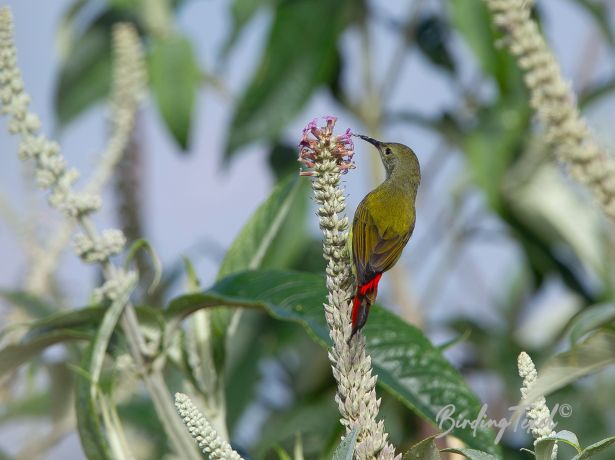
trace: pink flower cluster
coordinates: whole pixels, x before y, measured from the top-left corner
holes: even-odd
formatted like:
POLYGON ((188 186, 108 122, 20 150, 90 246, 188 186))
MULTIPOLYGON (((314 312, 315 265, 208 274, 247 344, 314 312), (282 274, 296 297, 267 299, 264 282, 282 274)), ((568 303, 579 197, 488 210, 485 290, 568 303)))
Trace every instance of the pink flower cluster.
POLYGON ((333 131, 337 118, 333 116, 323 117, 327 125, 318 127, 316 118, 309 122, 303 131, 303 135, 299 145, 299 154, 298 161, 309 169, 300 171, 300 175, 305 176, 314 176, 318 173, 313 169, 319 157, 322 157, 322 149, 327 149, 336 160, 338 166, 342 174, 355 167, 352 157, 354 153, 354 146, 351 138, 352 134, 351 130, 347 129, 345 133, 337 136, 333 136, 333 131))

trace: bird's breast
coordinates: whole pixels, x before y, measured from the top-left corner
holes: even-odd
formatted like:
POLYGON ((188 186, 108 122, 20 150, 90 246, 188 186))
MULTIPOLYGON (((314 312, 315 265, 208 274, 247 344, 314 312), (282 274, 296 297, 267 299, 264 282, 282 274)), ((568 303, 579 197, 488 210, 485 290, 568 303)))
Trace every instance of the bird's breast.
POLYGON ((387 187, 382 187, 373 191, 370 198, 370 210, 374 220, 382 233, 389 232, 400 234, 406 233, 413 228, 415 221, 415 214, 414 199, 403 191, 387 187))

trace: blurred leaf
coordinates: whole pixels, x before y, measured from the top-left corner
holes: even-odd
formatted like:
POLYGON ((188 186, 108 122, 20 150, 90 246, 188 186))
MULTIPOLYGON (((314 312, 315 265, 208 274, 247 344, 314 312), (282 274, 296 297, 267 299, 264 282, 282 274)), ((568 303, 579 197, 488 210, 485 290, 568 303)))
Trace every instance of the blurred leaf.
MULTIPOLYGON (((311 192, 310 182, 299 179, 296 188, 292 189, 290 198, 292 203, 284 220, 281 227, 278 231, 274 242, 266 253, 260 265, 261 267, 272 268, 288 268, 294 263, 298 261, 302 262, 301 257, 304 252, 306 244, 309 240, 309 236, 307 220, 308 214, 308 209, 310 202, 307 195, 311 192)), ((292 178, 290 182, 295 182, 292 178)))
POLYGON ((162 265, 156 251, 148 240, 143 238, 139 238, 131 243, 127 251, 125 258, 124 268, 128 269, 129 265, 136 257, 139 251, 143 250, 148 254, 151 260, 152 267, 154 271, 154 275, 147 292, 151 293, 154 292, 161 280, 162 270, 162 265))
MULTIPOLYGON (((292 214, 291 210, 301 202, 297 201, 302 198, 299 192, 301 183, 299 177, 295 176, 294 178, 289 178, 276 186, 266 201, 259 207, 245 224, 227 252, 221 264, 217 275, 218 279, 235 272, 262 267, 268 254, 272 252, 277 245, 287 221, 292 214)), ((224 309, 218 309, 211 312, 212 333, 214 345, 213 349, 215 366, 219 371, 223 368, 226 342, 226 334, 234 312, 224 309)), ((294 251, 295 244, 291 247, 280 248, 276 251, 294 251)))
POLYGON ((415 445, 410 448, 410 450, 403 455, 403 460, 440 460, 441 458, 439 451, 435 444, 434 436, 428 438, 421 441, 415 445))
POLYGON ((582 450, 581 449, 580 444, 577 437, 575 433, 567 430, 562 430, 557 432, 554 438, 569 445, 573 447, 578 451, 582 450))
POLYGON ((404 123, 413 124, 420 127, 434 131, 439 134, 450 144, 455 146, 463 144, 466 134, 456 116, 450 112, 444 111, 437 116, 430 117, 418 112, 404 110, 384 114, 384 123, 404 123))
POLYGON ((441 452, 451 453, 455 453, 461 455, 470 460, 498 460, 497 456, 473 449, 463 448, 445 448, 441 452))
POLYGON ((296 434, 295 441, 295 443, 293 451, 293 456, 294 460, 304 460, 303 443, 302 438, 300 434, 296 434))
POLYGON ((594 85, 582 90, 579 95, 579 105, 582 110, 584 110, 595 102, 598 102, 615 90, 615 78, 611 77, 594 85))
POLYGON ((504 50, 495 47, 498 40, 495 34, 490 15, 483 1, 479 0, 452 0, 447 3, 451 20, 455 27, 463 37, 476 56, 480 65, 485 73, 494 77, 500 90, 501 95, 521 91, 523 87, 521 76, 513 57, 504 50))
POLYGON ((149 66, 151 85, 161 114, 169 131, 182 149, 186 150, 189 145, 194 109, 201 77, 199 68, 190 40, 180 36, 172 36, 161 39, 155 39, 153 43, 150 57, 149 66))
POLYGON ((352 460, 354 456, 354 451, 356 443, 357 433, 357 427, 355 427, 349 434, 345 436, 336 449, 333 456, 333 460, 352 460))
POLYGON ((90 384, 90 389, 92 400, 96 393, 109 341, 124 310, 134 286, 131 286, 124 289, 106 310, 97 331, 91 346, 91 350, 88 354, 90 359, 89 359, 87 368, 91 379, 90 384))
POLYGON ((494 35, 488 11, 485 5, 480 0, 452 0, 447 3, 451 19, 456 28, 467 42, 469 46, 477 57, 480 64, 485 72, 494 76, 498 71, 498 51, 495 46, 494 35))
POLYGON ((563 430, 555 435, 536 441, 535 448, 535 454, 536 460, 552 460, 552 452, 556 442, 561 442, 570 445, 579 453, 581 450, 578 440, 575 434, 569 431, 563 430))
POLYGON ((540 440, 536 442, 535 447, 535 456, 536 460, 552 460, 552 454, 555 444, 555 440, 550 437, 546 438, 540 440))
POLYGON ((251 82, 238 102, 230 129, 225 157, 228 161, 240 147, 257 140, 276 140, 284 128, 305 104, 315 89, 333 78, 336 67, 336 43, 346 20, 346 6, 352 4, 347 1, 331 2, 327 0, 284 0, 277 6, 274 20, 261 62, 251 82), (289 40, 289 37, 301 37, 296 40, 289 40))
POLYGON ((588 336, 585 340, 573 345, 570 350, 556 355, 549 359, 538 374, 538 378, 526 396, 526 400, 529 404, 538 397, 547 395, 585 376, 593 373, 615 362, 615 333, 607 331, 598 331, 588 336))
POLYGON ((230 31, 223 48, 223 54, 226 56, 235 45, 243 29, 261 8, 270 6, 278 0, 233 0, 230 6, 230 12, 232 20, 232 24, 230 31))
POLYGON ((572 460, 585 460, 590 458, 594 455, 615 444, 615 436, 601 440, 595 443, 582 450, 579 454, 572 458, 572 460))
POLYGON ((491 207, 501 213, 503 209, 502 204, 502 197, 504 178, 514 158, 523 139, 522 133, 526 132, 530 115, 530 111, 526 101, 520 100, 514 103, 498 103, 481 111, 479 115, 478 126, 465 137, 464 149, 469 159, 470 168, 475 181, 484 191, 491 207))
MULTIPOLYGON (((526 160, 525 154, 516 166, 520 166, 527 161, 519 171, 509 171, 506 198, 516 216, 520 219, 551 249, 563 244, 569 247, 574 253, 575 259, 571 266, 579 265, 577 259, 587 268, 603 279, 609 279, 609 260, 613 259, 611 246, 610 235, 605 231, 603 215, 597 207, 588 206, 587 199, 571 188, 569 183, 555 164, 547 158, 540 164, 526 160)), ((547 154, 546 152, 537 152, 529 155, 532 156, 547 154)))
POLYGON ((322 262, 322 240, 315 238, 309 238, 309 236, 303 246, 301 253, 294 262, 288 268, 304 272, 308 272, 312 273, 321 274, 325 272, 325 268, 322 262))
POLYGON ((75 403, 75 410, 77 421, 77 429, 83 450, 89 460, 112 460, 111 448, 108 443, 102 428, 96 407, 96 401, 91 389, 92 385, 91 381, 87 372, 83 370, 89 368, 91 364, 94 347, 93 341, 87 348, 83 356, 80 369, 83 371, 79 372, 76 380, 75 403))
POLYGON ((268 252, 273 249, 283 225, 300 197, 299 191, 302 185, 299 176, 294 176, 287 179, 277 185, 264 203, 260 205, 243 227, 227 252, 221 264, 217 277, 219 279, 235 272, 260 268, 268 252))
POLYGON ((295 447, 297 433, 301 434, 307 458, 313 458, 320 457, 327 448, 332 434, 338 439, 339 414, 334 399, 334 394, 329 391, 325 391, 314 397, 297 400, 289 407, 274 411, 266 420, 263 430, 259 438, 256 458, 267 458, 267 453, 271 445, 278 444, 288 448, 295 447))
MULTIPOLYGON (((435 424, 438 412, 447 404, 455 404, 455 419, 474 419, 480 411, 480 402, 459 374, 417 328, 404 322, 393 314, 379 307, 375 307, 365 328, 366 343, 380 385, 418 414, 435 424)), ((321 306, 327 295, 323 278, 315 275, 286 271, 258 271, 241 273, 224 279, 204 293, 181 296, 172 301, 165 312, 168 321, 177 321, 195 311, 210 306, 221 306, 265 309, 277 319, 298 322, 323 346, 330 346, 330 339, 321 306)), ((481 426, 474 434, 470 427, 455 427, 452 432, 471 447, 491 452, 499 450, 494 443, 495 435, 491 430, 481 426)))
POLYGON ((280 180, 292 173, 297 174, 299 169, 299 166, 297 160, 298 152, 297 148, 287 144, 276 143, 270 151, 268 159, 269 167, 274 174, 277 180, 280 180))
POLYGON ((0 350, 0 379, 23 364, 27 362, 40 353, 46 348, 57 343, 63 343, 76 340, 90 340, 93 335, 91 332, 86 332, 78 330, 58 328, 42 334, 31 339, 24 339, 21 343, 9 345, 0 350))
MULTIPOLYGON (((254 331, 255 327, 248 331, 244 327, 240 329, 242 333, 240 337, 241 343, 246 339, 250 341, 244 346, 239 347, 237 343, 233 342, 233 348, 240 348, 237 353, 236 361, 231 369, 226 368, 225 379, 225 387, 227 422, 230 433, 234 430, 245 410, 256 396, 261 375, 259 366, 264 356, 268 356, 266 342, 263 336, 258 334, 258 330, 254 331)), ((258 440, 265 438, 263 432, 258 440)), ((266 423, 265 428, 270 425, 266 423)))
POLYGON ((57 305, 53 305, 42 299, 29 293, 24 291, 0 289, 0 297, 17 307, 21 308, 32 317, 39 318, 48 315, 57 311, 59 307, 57 305))
POLYGON ((582 311, 574 318, 570 327, 570 337, 571 345, 575 343, 586 334, 608 323, 615 321, 615 304, 610 303, 606 304, 590 306, 582 311))
POLYGON ((439 345, 438 344, 438 349, 443 352, 458 345, 459 344, 464 342, 468 340, 472 333, 471 329, 465 329, 463 333, 459 334, 451 339, 439 345))
POLYGON ((56 83, 54 104, 56 115, 60 128, 64 127, 84 112, 109 94, 111 83, 111 43, 109 15, 103 15, 94 22, 82 33, 74 38, 65 60, 61 65, 59 76, 56 83))
POLYGON ((153 444, 152 450, 157 453, 162 457, 162 453, 168 450, 166 433, 150 399, 145 395, 141 396, 136 396, 118 406, 118 413, 122 422, 135 428, 142 433, 147 433, 149 442, 153 444))
POLYGON ((291 456, 280 446, 274 446, 274 449, 278 457, 278 460, 292 460, 291 456))
POLYGON ((615 36, 611 25, 609 21, 610 10, 607 4, 601 1, 591 0, 573 0, 573 2, 590 15, 600 30, 600 31, 612 49, 615 46, 615 36))
MULTIPOLYGON (((78 340, 91 340, 94 336, 102 318, 106 311, 107 307, 86 307, 57 313, 40 320, 27 324, 28 332, 18 344, 12 344, 0 349, 0 378, 11 371, 40 353, 46 348, 55 344, 78 340)), ((137 307, 136 311, 141 323, 160 327, 161 318, 157 310, 146 307, 137 307)))
POLYGON ((429 61, 435 65, 440 67, 451 73, 455 72, 455 65, 448 48, 449 31, 449 25, 442 20, 439 16, 432 14, 421 18, 417 25, 415 33, 415 39, 419 49, 429 61))
POLYGON ((184 256, 183 259, 187 284, 187 291, 194 291, 198 290, 201 285, 200 281, 196 273, 194 266, 191 261, 188 257, 184 256))
POLYGON ((73 372, 67 366, 65 362, 53 362, 46 365, 48 373, 50 385, 49 386, 48 396, 51 400, 51 409, 50 414, 52 420, 56 421, 66 416, 72 401, 74 377, 73 372))
POLYGON ((56 30, 56 48, 59 52, 60 58, 64 59, 66 55, 66 51, 70 44, 74 30, 74 20, 81 12, 87 4, 87 0, 73 0, 69 7, 65 11, 56 30))
POLYGON ((41 418, 48 417, 52 408, 52 402, 50 399, 48 391, 45 390, 39 393, 27 394, 26 396, 17 398, 11 398, 7 401, 3 401, 2 409, 0 412, 0 424, 30 417, 35 418, 41 418))

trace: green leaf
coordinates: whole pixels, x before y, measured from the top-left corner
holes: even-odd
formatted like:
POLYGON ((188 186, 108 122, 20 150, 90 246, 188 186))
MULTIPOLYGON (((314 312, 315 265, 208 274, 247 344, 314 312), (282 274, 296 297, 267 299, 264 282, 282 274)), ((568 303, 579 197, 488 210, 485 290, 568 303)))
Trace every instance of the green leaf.
POLYGON ((415 40, 419 49, 428 60, 433 64, 442 68, 448 72, 455 73, 455 64, 449 49, 449 43, 450 27, 439 15, 433 14, 429 14, 420 18, 416 26, 415 35, 415 40))
POLYGON ((225 156, 228 161, 240 147, 257 140, 276 140, 288 123, 307 102, 315 89, 333 79, 337 68, 336 43, 346 21, 345 7, 352 4, 346 1, 332 2, 328 0, 284 0, 277 6, 274 20, 261 62, 247 88, 238 103, 230 128, 225 156), (289 37, 301 37, 290 41, 289 37))
POLYGON ((260 268, 265 258, 275 245, 274 244, 280 236, 280 231, 291 211, 299 202, 299 193, 302 181, 296 176, 285 180, 276 187, 266 201, 260 206, 246 223, 228 250, 220 266, 217 277, 219 279, 233 273, 244 270, 260 268))
POLYGON ((172 36, 154 40, 151 52, 149 64, 151 86, 162 117, 169 131, 182 149, 187 150, 189 143, 194 109, 201 78, 198 64, 190 40, 180 36, 172 36))
POLYGON ((464 329, 464 332, 441 344, 437 347, 443 352, 456 346, 468 340, 472 333, 471 329, 464 329))
POLYGON ((275 176, 278 181, 283 179, 292 174, 297 175, 297 160, 298 150, 296 146, 282 143, 276 143, 270 150, 268 158, 268 163, 271 171, 275 176))
POLYGON ((494 36, 488 11, 484 4, 478 0, 452 0, 447 3, 451 20, 466 41, 468 45, 477 57, 480 64, 485 72, 494 75, 497 71, 498 51, 493 40, 494 36))
POLYGON ((230 13, 232 21, 232 24, 229 35, 223 48, 223 54, 226 56, 236 43, 244 27, 248 24, 258 11, 260 9, 274 3, 274 0, 233 0, 230 6, 230 13))
POLYGON ((110 339, 115 329, 121 315, 125 308, 134 285, 126 288, 124 292, 119 295, 106 310, 93 342, 88 367, 89 373, 91 377, 91 397, 94 398, 98 386, 104 359, 110 339))
POLYGON ((48 417, 52 408, 52 402, 49 396, 49 392, 45 390, 41 392, 31 393, 21 398, 11 398, 7 401, 3 403, 2 411, 0 413, 0 424, 7 422, 28 418, 41 418, 48 417))
POLYGON ((571 460, 585 460, 590 458, 594 455, 611 446, 615 444, 615 436, 601 440, 595 443, 582 450, 583 451, 578 454, 571 460))
POLYGON ((555 439, 551 438, 545 438, 536 442, 535 447, 535 456, 536 460, 552 460, 552 454, 555 444, 555 439))
POLYGON ((570 350, 556 355, 548 360, 538 374, 538 378, 526 396, 526 400, 529 404, 538 397, 547 395, 582 377, 593 373, 615 362, 615 333, 601 330, 592 334, 582 341, 572 346, 570 350))
POLYGON ((290 450, 294 443, 296 448, 297 434, 300 433, 304 450, 304 456, 309 459, 316 458, 332 458, 334 450, 338 445, 343 429, 339 423, 339 412, 334 401, 334 392, 327 390, 304 397, 298 396, 292 405, 286 408, 275 410, 264 422, 264 426, 257 443, 253 448, 254 458, 268 458, 267 453, 273 445, 281 445, 290 450))
POLYGON ((59 307, 51 304, 36 296, 24 291, 2 289, 0 292, 0 297, 17 307, 21 308, 32 317, 39 318, 48 315, 57 311, 59 307))
POLYGON ((274 450, 276 451, 279 460, 292 460, 292 459, 288 453, 280 446, 274 446, 274 450))
POLYGON ((341 440, 333 455, 333 460, 352 460, 354 456, 354 451, 356 443, 357 435, 357 428, 355 427, 352 431, 341 440))
POLYGON ((504 94, 522 91, 523 85, 519 71, 513 57, 503 49, 498 49, 496 45, 498 38, 495 34, 490 15, 483 1, 479 0, 452 0, 447 3, 451 20, 457 30, 462 36, 476 56, 480 66, 485 73, 494 77, 500 90, 500 94, 504 94))
POLYGON ((439 451, 435 444, 435 437, 433 436, 428 438, 421 441, 410 448, 410 450, 403 455, 403 460, 440 460, 441 458, 439 451))
POLYGON ((75 396, 75 410, 77 421, 77 428, 81 443, 88 460, 110 460, 113 458, 111 454, 111 449, 104 434, 96 406, 96 399, 92 394, 92 382, 89 374, 84 369, 91 367, 92 358, 94 350, 94 343, 91 343, 87 348, 82 359, 81 368, 81 372, 77 373, 75 396))
POLYGON ((575 433, 567 430, 564 430, 557 432, 554 438, 569 445, 573 447, 578 451, 582 450, 581 449, 580 444, 577 437, 575 433))
POLYGON ((41 353, 45 348, 58 343, 63 343, 76 340, 90 340, 94 334, 78 330, 68 329, 56 329, 31 339, 26 339, 20 343, 9 345, 0 350, 0 379, 41 353))
POLYGON ((104 360, 109 342, 119 319, 125 308, 135 285, 125 288, 105 311, 93 341, 87 348, 82 364, 82 369, 88 369, 88 378, 80 375, 77 381, 76 402, 77 425, 80 438, 88 459, 104 460, 113 458, 109 445, 101 427, 98 412, 98 405, 106 402, 98 400, 101 398, 99 384, 104 360))
POLYGON ((151 295, 158 286, 160 282, 162 273, 162 265, 158 256, 155 250, 149 241, 143 238, 133 241, 127 252, 125 260, 124 268, 127 269, 130 263, 136 256, 139 251, 142 250, 146 251, 150 258, 153 266, 154 275, 148 291, 151 295))
POLYGON ((188 291, 191 292, 198 290, 201 285, 201 283, 197 276, 196 271, 192 262, 188 257, 184 256, 183 259, 185 275, 186 275, 186 282, 188 291))
MULTIPOLYGON (((374 307, 364 330, 368 349, 379 384, 416 413, 435 424, 439 423, 438 414, 446 405, 453 404, 455 408, 452 417, 458 420, 473 420, 478 416, 481 404, 461 376, 417 328, 406 323, 390 312, 379 307, 374 307)), ((264 309, 275 318, 301 323, 322 346, 331 346, 322 306, 327 294, 322 277, 316 275, 286 271, 267 270, 241 273, 224 278, 209 290, 202 293, 185 295, 171 301, 165 313, 168 322, 178 321, 193 312, 209 306, 221 306, 264 309)), ((452 433, 472 448, 492 452, 498 451, 493 430, 480 426, 475 435, 470 427, 453 427, 452 433)), ((452 419, 440 421, 443 429, 451 428, 452 419)))
POLYGON ((554 447, 556 442, 561 442, 571 446, 578 452, 582 452, 577 438, 575 434, 567 430, 563 430, 554 435, 537 441, 535 445, 535 454, 536 460, 551 460, 554 447))
POLYGON ((451 453, 455 453, 461 455, 470 460, 498 460, 498 457, 494 456, 494 455, 473 449, 463 448, 448 448, 441 451, 442 452, 451 453))
MULTIPOLYGON (((0 349, 0 378, 39 354, 46 348, 52 345, 79 340, 92 340, 107 308, 103 307, 87 307, 68 311, 59 312, 37 321, 27 324, 28 330, 22 341, 16 344, 12 344, 0 349)), ((145 323, 161 327, 161 318, 159 312, 147 307, 137 307, 137 314, 141 323, 145 323)))
POLYGON ((61 65, 60 74, 56 84, 55 93, 55 109, 58 122, 60 128, 65 127, 85 111, 108 95, 111 87, 111 43, 110 28, 106 16, 102 16, 82 33, 74 38, 66 59, 61 65))
MULTIPOLYGON (((286 240, 287 236, 281 233, 288 224, 293 212, 293 208, 303 202, 300 192, 301 184, 299 177, 295 176, 280 183, 272 192, 268 199, 260 206, 246 223, 228 250, 221 264, 217 275, 218 279, 235 272, 262 267, 267 258, 275 260, 275 247, 278 246, 279 238, 286 240)), ((234 312, 223 309, 212 311, 211 317, 214 346, 214 361, 218 370, 223 369, 227 331, 234 312)), ((293 248, 283 248, 291 252, 293 248)), ((294 247, 301 246, 294 243, 294 247)))
POLYGON ((50 415, 52 420, 60 420, 65 417, 73 401, 73 393, 74 375, 68 366, 66 362, 50 362, 46 367, 49 381, 47 394, 51 401, 51 406, 50 415))
POLYGON ((570 327, 570 340, 573 345, 575 343, 581 338, 588 333, 608 323, 615 321, 615 305, 611 303, 592 306, 583 310, 574 318, 570 327))
POLYGON ((530 117, 530 110, 525 100, 520 100, 509 102, 499 102, 481 111, 478 118, 478 126, 466 136, 464 143, 464 150, 469 159, 469 164, 474 180, 483 190, 491 207, 497 211, 502 212, 503 206, 502 200, 504 180, 520 144, 523 139, 522 133, 526 131, 530 117))

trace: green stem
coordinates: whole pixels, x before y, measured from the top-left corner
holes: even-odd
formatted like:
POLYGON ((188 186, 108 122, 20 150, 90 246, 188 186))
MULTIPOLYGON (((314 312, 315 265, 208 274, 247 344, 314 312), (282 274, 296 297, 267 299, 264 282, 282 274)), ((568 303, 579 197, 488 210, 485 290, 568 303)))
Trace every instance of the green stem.
POLYGON ((126 336, 129 348, 138 368, 142 371, 142 377, 159 419, 163 426, 177 455, 182 459, 203 460, 184 425, 177 413, 168 388, 161 372, 157 369, 152 369, 148 371, 142 351, 146 345, 140 332, 139 325, 133 305, 129 303, 126 307, 121 323, 124 332, 126 336))

